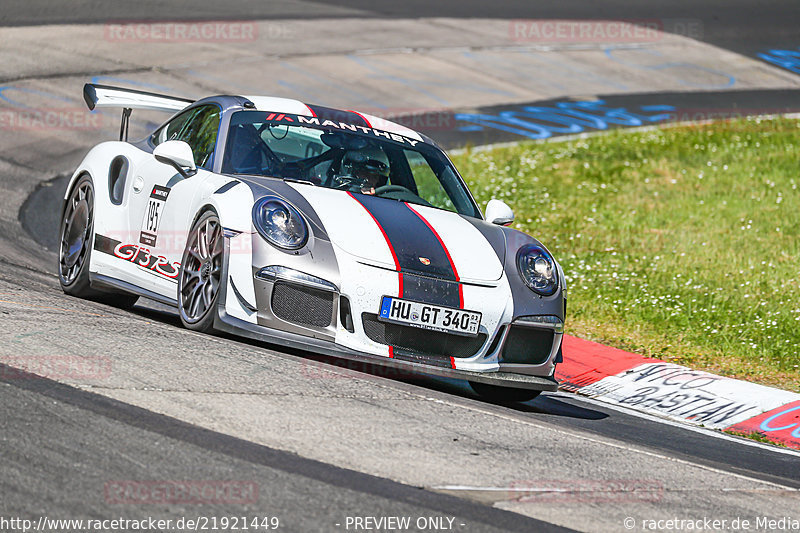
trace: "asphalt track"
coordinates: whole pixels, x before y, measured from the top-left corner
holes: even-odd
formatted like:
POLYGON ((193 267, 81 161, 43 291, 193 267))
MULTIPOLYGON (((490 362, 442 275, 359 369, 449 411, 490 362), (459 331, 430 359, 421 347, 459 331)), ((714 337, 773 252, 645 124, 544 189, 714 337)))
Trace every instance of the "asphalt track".
POLYGON ((100 2, 85 0, 62 2, 55 0, 6 0, 0 18, 0 25, 68 24, 136 20, 218 20, 302 18, 308 19, 353 16, 368 18, 418 18, 443 17, 517 19, 618 19, 650 21, 689 20, 699 21, 702 25, 701 39, 724 48, 751 55, 764 49, 782 46, 788 43, 796 47, 797 23, 800 18, 800 3, 783 0, 753 2, 749 0, 711 1, 676 0, 656 3, 627 0, 596 2, 589 0, 535 1, 497 0, 490 2, 482 0, 409 0, 401 2, 390 0, 319 0, 315 1, 285 0, 262 2, 255 0, 234 0, 222 3, 211 0, 181 0, 168 3, 152 0, 133 3, 123 0, 100 2))
MULTIPOLYGON (((3 511, 23 516, 43 514, 50 517, 106 517, 110 481, 146 479, 154 472, 173 480, 198 479, 257 480, 258 488, 249 504, 236 510, 250 517, 278 517, 282 529, 293 531, 333 530, 349 516, 450 516, 460 529, 487 531, 565 531, 558 527, 514 513, 472 504, 466 500, 335 467, 205 429, 88 392, 0 366, 0 379, 5 415, 0 423, 4 436, 3 511), (44 442, 44 435, 58 436, 44 442)), ((120 504, 119 512, 132 520, 153 516, 164 519, 186 517, 185 509, 178 507, 145 509, 133 504, 120 504)), ((211 503, 202 506, 201 516, 230 516, 229 506, 211 503)))
MULTIPOLYGON (((625 512, 641 517, 684 509, 693 516, 756 509, 775 516, 797 507, 800 476, 797 456, 710 432, 673 425, 619 411, 566 394, 547 394, 524 406, 491 405, 474 398, 460 382, 392 376, 377 368, 340 369, 341 362, 225 338, 216 339, 193 335, 179 328, 174 313, 146 302, 131 312, 62 297, 50 269, 54 255, 13 232, 3 236, 18 248, 3 247, 0 293, 4 344, 24 355, 107 353, 115 365, 110 380, 54 382, 0 366, 2 448, 1 515, 71 517, 224 515, 277 516, 289 531, 338 530, 347 516, 450 516, 469 531, 547 531, 556 522, 586 531, 614 529, 601 515, 625 512), (257 501, 247 505, 193 504, 110 505, 102 490, 110 480, 255 480, 260 490, 257 501), (641 481, 646 475, 666 487, 657 502, 621 491, 622 501, 590 496, 588 502, 497 496, 484 489, 525 485, 533 479, 556 479, 579 486, 587 481, 641 481), (439 448, 437 457, 459 457, 465 469, 512 468, 498 479, 486 474, 486 487, 457 474, 457 466, 409 459, 427 447, 439 448), (450 487, 425 483, 425 468, 454 480, 450 487), (332 410, 329 418, 293 411, 291 405, 332 410), (252 408, 239 401, 249 396, 264 400, 252 408), (383 426, 394 423, 405 432, 394 433, 383 426), (529 458, 524 447, 536 448, 539 457, 529 458), (483 457, 486 464, 468 462, 469 456, 483 457), (365 456, 349 457, 348 446, 365 456), (359 417, 366 413, 380 417, 373 421, 359 417), (252 428, 261 424, 269 435, 252 428), (327 421, 328 427, 307 427, 327 421)), ((78 23, 136 19, 242 18, 242 13, 271 18, 444 16, 502 18, 698 18, 704 21, 704 40, 747 54, 797 41, 796 4, 760 4, 757 13, 746 3, 671 3, 654 9, 630 2, 605 4, 601 13, 593 3, 564 3, 533 8, 531 3, 465 3, 351 3, 345 8, 321 2, 227 3, 224 12, 214 3, 133 4, 105 3, 9 2, 3 12, 2 24, 78 23)), ((684 109, 708 108, 711 100, 726 109, 764 107, 796 109, 796 92, 764 89, 745 93, 658 93, 603 97, 612 104, 637 105, 663 101, 684 109)), ((18 196, 29 198, 20 214, 23 226, 40 245, 53 245, 54 207, 63 179, 43 183, 32 197, 33 184, 26 185, 18 196)), ((495 130, 471 133, 474 143, 517 139, 495 130)), ((465 135, 441 131, 437 137, 450 147, 464 141, 465 135)), ((4 207, 19 209, 22 201, 10 194, 4 207)), ((6 151, 3 166, 25 158, 6 151)), ((72 150, 63 156, 66 167, 81 156, 72 150)))

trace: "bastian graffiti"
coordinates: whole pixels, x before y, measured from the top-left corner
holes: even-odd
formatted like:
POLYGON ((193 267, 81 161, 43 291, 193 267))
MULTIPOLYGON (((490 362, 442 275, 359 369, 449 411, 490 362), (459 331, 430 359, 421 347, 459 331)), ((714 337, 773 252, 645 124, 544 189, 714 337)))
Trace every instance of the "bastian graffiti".
POLYGON ((611 376, 581 389, 580 393, 641 411, 656 412, 670 418, 686 420, 709 427, 722 429, 752 418, 786 403, 793 395, 787 391, 775 391, 756 384, 744 383, 677 365, 666 363, 647 363, 615 376, 611 376))
POLYGON ((622 107, 609 107, 603 99, 593 101, 558 102, 551 106, 528 106, 507 110, 502 110, 494 114, 482 113, 455 113, 456 120, 467 123, 457 128, 463 132, 474 132, 489 128, 503 131, 534 139, 542 139, 560 135, 578 134, 590 130, 606 130, 613 127, 628 127, 648 125, 666 121, 674 117, 675 106, 666 105, 654 105, 640 106, 639 111, 632 111, 622 107))

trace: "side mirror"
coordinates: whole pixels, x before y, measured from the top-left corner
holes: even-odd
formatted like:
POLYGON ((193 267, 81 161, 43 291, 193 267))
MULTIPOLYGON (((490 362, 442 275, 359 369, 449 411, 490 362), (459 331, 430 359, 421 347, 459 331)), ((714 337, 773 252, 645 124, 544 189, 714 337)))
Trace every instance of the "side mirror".
POLYGON ((158 162, 172 166, 185 178, 188 178, 197 172, 191 147, 186 142, 177 140, 170 140, 160 144, 154 149, 153 154, 155 158, 158 162))
POLYGON ((504 226, 511 224, 514 220, 515 215, 512 209, 507 204, 500 200, 493 199, 488 202, 485 213, 487 221, 493 224, 504 226))

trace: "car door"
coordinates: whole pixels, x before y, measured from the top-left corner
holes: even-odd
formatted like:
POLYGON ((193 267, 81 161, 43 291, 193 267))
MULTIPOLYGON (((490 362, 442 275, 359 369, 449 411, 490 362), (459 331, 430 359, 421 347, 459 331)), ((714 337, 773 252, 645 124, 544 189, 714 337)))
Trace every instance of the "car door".
POLYGON ((179 115, 154 133, 152 139, 154 146, 168 140, 178 140, 186 142, 191 147, 198 171, 194 177, 185 178, 171 166, 157 161, 152 155, 147 156, 135 171, 131 201, 129 205, 129 228, 139 250, 134 262, 141 269, 140 285, 149 290, 174 298, 179 268, 186 236, 183 231, 175 231, 175 223, 163 222, 181 218, 190 205, 197 182, 206 177, 212 168, 221 114, 220 106, 210 104, 190 109, 179 115))

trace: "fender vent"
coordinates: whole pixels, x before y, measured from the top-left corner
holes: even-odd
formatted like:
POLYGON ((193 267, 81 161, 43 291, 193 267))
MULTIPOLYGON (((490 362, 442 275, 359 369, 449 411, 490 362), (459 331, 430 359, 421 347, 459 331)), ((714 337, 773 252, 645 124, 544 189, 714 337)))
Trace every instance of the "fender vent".
POLYGON ((113 159, 109 169, 109 194, 111 202, 116 205, 121 205, 123 199, 128 168, 128 160, 122 156, 118 156, 113 159))
POLYGON ((307 326, 322 327, 329 327, 332 321, 334 302, 334 293, 329 291, 323 291, 299 285, 278 281, 273 288, 271 302, 272 311, 277 317, 287 321, 307 326))

